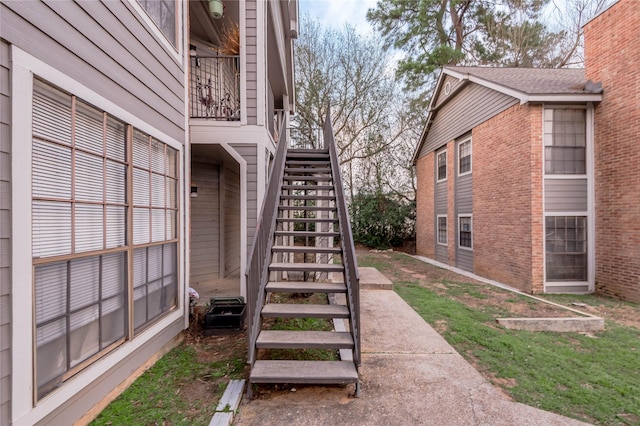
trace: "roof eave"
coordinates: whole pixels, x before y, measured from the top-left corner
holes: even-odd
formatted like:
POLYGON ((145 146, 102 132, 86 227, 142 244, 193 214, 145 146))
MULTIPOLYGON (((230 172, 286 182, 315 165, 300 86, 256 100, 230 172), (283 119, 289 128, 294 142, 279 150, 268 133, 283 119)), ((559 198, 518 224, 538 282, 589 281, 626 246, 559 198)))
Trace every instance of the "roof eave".
POLYGON ((577 93, 575 94, 538 94, 528 95, 525 101, 521 100, 521 104, 528 102, 541 102, 539 103, 548 102, 602 102, 602 94, 598 93, 587 93, 583 94, 577 93))

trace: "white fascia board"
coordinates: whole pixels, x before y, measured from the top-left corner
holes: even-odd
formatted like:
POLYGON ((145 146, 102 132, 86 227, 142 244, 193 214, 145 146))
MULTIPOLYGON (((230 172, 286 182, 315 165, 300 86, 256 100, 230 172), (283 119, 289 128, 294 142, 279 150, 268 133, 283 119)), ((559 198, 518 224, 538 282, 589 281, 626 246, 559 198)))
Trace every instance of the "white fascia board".
POLYGON ((582 103, 591 102, 602 102, 602 94, 590 93, 583 94, 544 94, 528 95, 526 100, 520 103, 533 102, 584 102, 582 103))

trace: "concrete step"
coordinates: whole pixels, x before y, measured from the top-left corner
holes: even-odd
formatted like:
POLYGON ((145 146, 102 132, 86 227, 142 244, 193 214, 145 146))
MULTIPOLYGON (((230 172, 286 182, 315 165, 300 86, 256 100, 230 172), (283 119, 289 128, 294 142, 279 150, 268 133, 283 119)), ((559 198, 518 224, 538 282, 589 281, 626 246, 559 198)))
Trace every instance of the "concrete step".
POLYGON ((326 318, 330 319, 337 318, 349 318, 349 309, 343 305, 336 305, 296 304, 282 304, 270 303, 263 306, 261 313, 263 318, 326 318))
POLYGON ((257 360, 253 366, 249 380, 252 383, 266 383, 315 384, 345 384, 358 382, 358 372, 353 362, 349 361, 305 361, 283 360, 257 360))
POLYGON ((279 282, 268 282, 266 286, 266 291, 270 292, 289 293, 346 293, 346 284, 339 282, 315 282, 311 281, 307 282, 303 281, 281 281, 279 282))
POLYGON ((256 347, 260 349, 352 349, 354 345, 353 339, 350 333, 346 332, 320 331, 292 331, 270 330, 262 330, 259 335, 256 342, 256 347))

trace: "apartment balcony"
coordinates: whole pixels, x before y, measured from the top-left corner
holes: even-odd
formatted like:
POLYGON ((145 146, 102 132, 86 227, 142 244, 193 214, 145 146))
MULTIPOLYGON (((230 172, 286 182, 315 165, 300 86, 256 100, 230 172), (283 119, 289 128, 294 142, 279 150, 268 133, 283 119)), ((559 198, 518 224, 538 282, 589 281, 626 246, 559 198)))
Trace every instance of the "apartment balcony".
POLYGON ((239 121, 241 108, 240 99, 240 77, 239 56, 235 55, 198 56, 194 55, 191 57, 190 88, 190 117, 221 121, 239 121))

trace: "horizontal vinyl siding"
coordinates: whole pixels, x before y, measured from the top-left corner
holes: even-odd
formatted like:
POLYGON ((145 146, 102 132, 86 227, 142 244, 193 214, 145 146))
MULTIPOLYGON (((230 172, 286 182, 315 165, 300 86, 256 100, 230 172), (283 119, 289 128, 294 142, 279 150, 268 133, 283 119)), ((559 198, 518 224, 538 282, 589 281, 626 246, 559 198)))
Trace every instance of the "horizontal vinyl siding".
POLYGON ((257 57, 258 46, 257 27, 257 2, 254 0, 247 0, 246 3, 246 80, 246 88, 247 124, 252 125, 257 124, 257 95, 258 77, 257 72, 258 68, 257 57))
POLYGON ((247 200, 247 253, 249 253, 254 236, 257 222, 257 218, 262 200, 258 204, 257 195, 258 161, 257 154, 257 149, 256 145, 238 144, 232 144, 232 147, 246 160, 247 200))
MULTIPOLYGON (((473 272, 474 268, 473 263, 473 251, 471 250, 459 247, 459 238, 458 215, 472 214, 472 173, 461 177, 457 177, 455 188, 455 204, 456 208, 455 229, 456 241, 454 242, 456 245, 456 266, 462 269, 473 272)), ((473 245, 474 232, 472 219, 472 243, 473 245)))
POLYGON ((461 214, 472 213, 472 175, 465 175, 457 179, 455 189, 455 194, 456 214, 461 214))
POLYGON ((449 95, 445 94, 446 85, 449 84, 450 86, 450 94, 454 93, 458 87, 466 83, 464 80, 460 80, 457 78, 449 75, 445 75, 441 91, 439 94, 435 108, 438 108, 442 103, 446 101, 449 95))
POLYGON ((190 261, 190 281, 194 284, 220 278, 219 266, 220 262, 220 228, 219 179, 219 166, 210 164, 193 162, 191 172, 192 186, 197 186, 198 196, 194 198, 190 198, 191 202, 190 214, 191 218, 190 261))
MULTIPOLYGON (((449 263, 448 250, 447 246, 439 244, 436 243, 435 252, 435 260, 448 264, 449 263)), ((437 240, 437 236, 436 234, 436 238, 437 240)))
POLYGON ((435 211, 436 215, 441 214, 447 214, 447 205, 448 201, 447 194, 447 182, 443 181, 435 184, 435 211))
POLYGON ((122 107, 171 137, 184 143, 184 69, 165 48, 130 4, 125 1, 57 2, 20 2, 15 1, 0 4, 1 34, 3 38, 67 75, 114 103, 122 107))
POLYGON ((225 255, 224 276, 239 275, 240 263, 240 253, 241 245, 240 236, 241 224, 240 219, 241 215, 240 206, 240 176, 236 165, 232 168, 226 165, 224 169, 224 216, 225 232, 224 239, 225 255))
POLYGON ((587 184, 587 178, 581 179, 545 179, 545 211, 550 212, 578 212, 587 211, 587 201, 588 197, 587 184))
POLYGON ((10 71, 9 45, 3 41, 0 41, 0 424, 8 426, 11 416, 10 406, 11 394, 11 301, 11 183, 11 164, 10 160, 11 148, 10 116, 11 112, 10 71))
POLYGON ((476 84, 470 84, 440 109, 436 111, 434 120, 429 130, 426 141, 418 156, 422 156, 429 152, 433 151, 449 141, 458 137, 497 114, 519 102, 514 98, 476 84))

